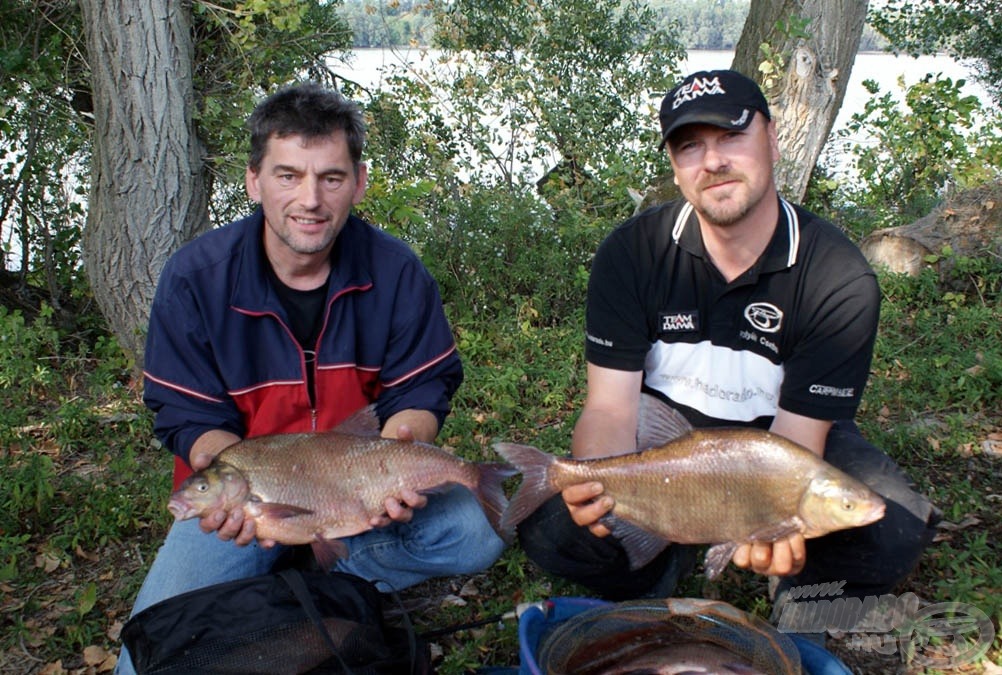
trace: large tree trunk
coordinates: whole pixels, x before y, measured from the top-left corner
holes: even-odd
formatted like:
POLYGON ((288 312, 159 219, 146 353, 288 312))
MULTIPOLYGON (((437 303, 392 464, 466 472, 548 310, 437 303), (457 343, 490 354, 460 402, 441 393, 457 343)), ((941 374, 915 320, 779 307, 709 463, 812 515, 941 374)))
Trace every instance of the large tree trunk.
POLYGON ((759 47, 764 43, 785 59, 785 70, 780 72, 775 86, 764 86, 777 127, 782 158, 775 172, 781 193, 795 201, 802 201, 811 174, 832 127, 843 100, 865 22, 868 0, 751 0, 749 13, 736 49, 732 67, 761 83, 766 81, 758 66, 766 59, 759 47), (792 25, 798 19, 809 19, 807 39, 781 31, 776 22, 792 25))
POLYGON ((154 290, 165 260, 178 246, 208 226, 207 196, 202 177, 202 151, 193 126, 192 45, 190 3, 173 0, 81 0, 92 79, 95 129, 93 143, 92 184, 87 225, 83 242, 83 258, 95 299, 123 347, 134 354, 141 365, 145 331, 154 290))

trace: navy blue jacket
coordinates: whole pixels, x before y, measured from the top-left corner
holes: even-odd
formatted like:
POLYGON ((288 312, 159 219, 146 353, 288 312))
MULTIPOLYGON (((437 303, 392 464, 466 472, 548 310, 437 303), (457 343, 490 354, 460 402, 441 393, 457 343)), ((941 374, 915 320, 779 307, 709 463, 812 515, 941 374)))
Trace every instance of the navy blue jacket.
POLYGON ((163 444, 176 455, 175 485, 190 472, 187 463, 193 442, 208 429, 224 429, 243 437, 330 429, 363 406, 375 401, 381 421, 406 408, 432 411, 441 423, 449 410, 449 402, 464 375, 436 283, 413 251, 400 241, 351 215, 334 244, 326 314, 316 348, 316 406, 309 405, 305 355, 289 328, 286 313, 269 280, 263 242, 263 215, 259 208, 253 215, 198 237, 175 253, 164 267, 152 306, 146 345, 144 401, 156 414, 154 431, 163 444))

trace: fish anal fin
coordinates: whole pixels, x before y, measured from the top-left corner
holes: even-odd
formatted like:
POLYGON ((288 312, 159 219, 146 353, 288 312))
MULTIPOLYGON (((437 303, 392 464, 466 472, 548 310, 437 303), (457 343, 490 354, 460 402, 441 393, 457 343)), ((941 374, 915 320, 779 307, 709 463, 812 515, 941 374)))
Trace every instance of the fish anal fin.
POLYGON ((332 570, 339 559, 345 559, 349 557, 349 552, 346 544, 342 541, 338 539, 318 539, 311 544, 312 550, 319 566, 322 570, 327 571, 332 570))
MULTIPOLYGON (((704 560, 705 576, 711 580, 720 574, 730 561, 741 542, 726 542, 712 546, 707 552, 704 560)), ((748 537, 748 542, 773 542, 801 531, 803 523, 800 518, 794 517, 789 519, 772 524, 758 530, 748 537)))
POLYGON ((630 522, 611 513, 603 516, 600 520, 620 542, 629 557, 631 570, 636 570, 648 564, 667 547, 670 542, 659 535, 644 529, 630 522))
POLYGON ((705 556, 704 563, 704 568, 706 579, 713 580, 726 568, 740 544, 736 542, 727 542, 715 545, 709 548, 705 556))

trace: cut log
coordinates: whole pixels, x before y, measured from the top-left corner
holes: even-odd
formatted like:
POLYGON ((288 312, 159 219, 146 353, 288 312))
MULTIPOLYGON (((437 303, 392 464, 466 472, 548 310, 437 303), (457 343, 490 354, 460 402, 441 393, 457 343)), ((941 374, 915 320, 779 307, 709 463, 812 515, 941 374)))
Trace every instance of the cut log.
POLYGON ((928 215, 910 224, 874 231, 860 242, 860 248, 871 264, 895 272, 917 276, 924 267, 931 266, 937 269, 942 279, 946 280, 953 265, 954 256, 974 258, 988 255, 1002 257, 1002 182, 973 188, 950 197, 928 215), (952 255, 943 255, 945 250, 952 251, 952 255))

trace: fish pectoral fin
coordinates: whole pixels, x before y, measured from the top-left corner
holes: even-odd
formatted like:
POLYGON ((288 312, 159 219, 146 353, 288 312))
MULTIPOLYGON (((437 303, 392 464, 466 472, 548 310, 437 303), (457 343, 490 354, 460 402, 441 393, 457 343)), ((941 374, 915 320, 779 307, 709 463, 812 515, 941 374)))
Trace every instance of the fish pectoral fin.
POLYGON ((338 539, 319 539, 310 544, 318 564, 322 570, 327 571, 332 570, 339 559, 347 559, 350 555, 346 544, 342 541, 338 539))
POLYGON ((305 508, 292 505, 276 503, 262 503, 257 505, 257 509, 263 517, 271 519, 283 519, 312 514, 314 511, 305 508))
POLYGON ((670 541, 631 522, 610 513, 603 516, 600 520, 620 542, 629 557, 631 570, 636 570, 648 564, 667 547, 670 541))
POLYGON ((728 542, 711 546, 704 557, 704 567, 705 575, 708 580, 712 580, 718 576, 730 562, 734 553, 740 545, 736 542, 728 542))

